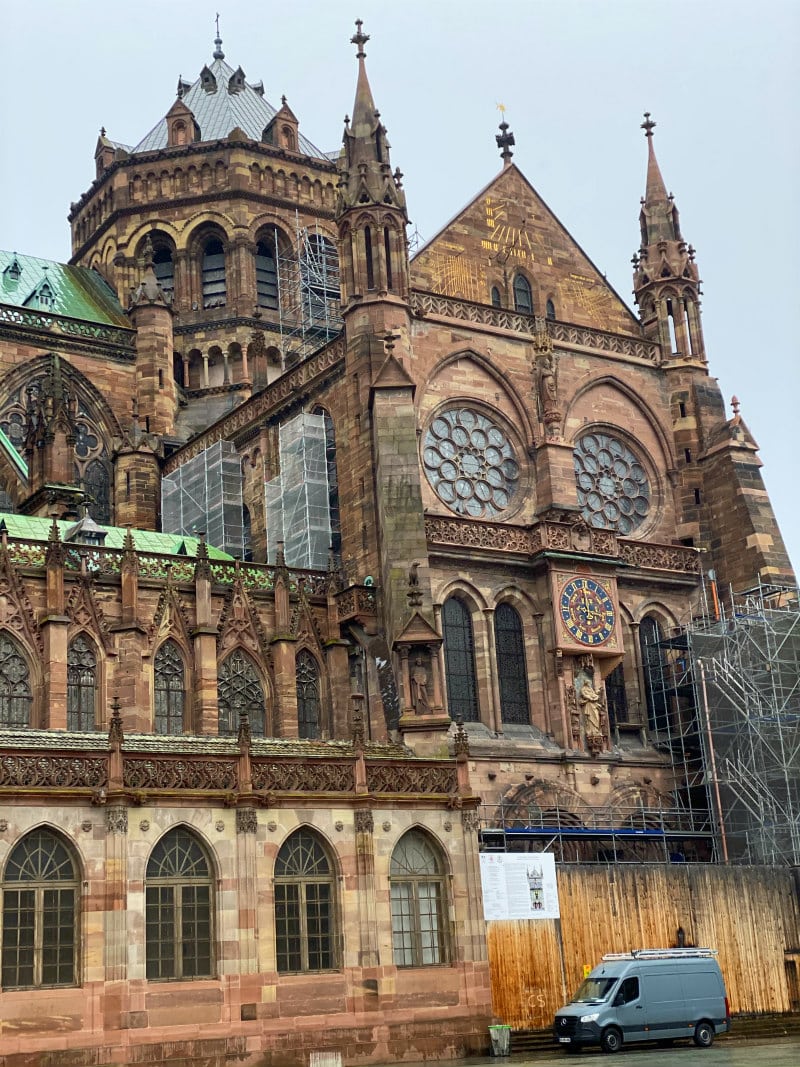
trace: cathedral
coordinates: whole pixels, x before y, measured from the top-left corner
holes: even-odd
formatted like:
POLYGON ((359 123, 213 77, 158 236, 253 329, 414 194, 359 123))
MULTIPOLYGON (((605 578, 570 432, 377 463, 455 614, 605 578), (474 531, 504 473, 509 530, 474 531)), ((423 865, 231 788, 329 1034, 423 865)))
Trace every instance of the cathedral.
POLYGON ((735 403, 727 412, 704 349, 698 263, 660 171, 651 116, 644 118, 643 187, 633 278, 635 309, 626 305, 513 161, 514 136, 504 121, 496 138, 502 169, 411 258, 405 191, 368 78, 364 27, 355 23, 355 95, 339 154, 326 154, 307 138, 285 96, 275 108, 260 83, 227 60, 218 34, 212 56, 135 146, 99 133, 93 183, 70 207, 72 255, 68 265, 0 251, 0 1015, 0 1058, 6 1066, 177 1062, 300 1067, 312 1052, 336 1051, 347 1064, 445 1058, 484 1051, 493 1008, 479 857, 485 847, 553 849, 553 828, 573 835, 556 858, 598 863, 650 858, 653 847, 695 862, 715 861, 693 706, 674 680, 684 624, 716 610, 722 589, 780 591, 796 584, 760 473, 757 446, 735 403))

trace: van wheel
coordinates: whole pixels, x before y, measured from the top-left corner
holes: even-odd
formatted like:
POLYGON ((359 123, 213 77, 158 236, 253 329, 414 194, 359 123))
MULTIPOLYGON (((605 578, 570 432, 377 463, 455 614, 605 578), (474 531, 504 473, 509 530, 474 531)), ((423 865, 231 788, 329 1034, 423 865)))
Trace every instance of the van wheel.
POLYGON ((706 1021, 702 1021, 697 1024, 694 1034, 694 1043, 700 1047, 710 1047, 713 1042, 715 1034, 714 1028, 712 1024, 706 1021))
POLYGON ((619 1051, 622 1046, 622 1034, 618 1028, 611 1026, 604 1030, 601 1036, 601 1045, 603 1050, 607 1053, 615 1053, 619 1051))

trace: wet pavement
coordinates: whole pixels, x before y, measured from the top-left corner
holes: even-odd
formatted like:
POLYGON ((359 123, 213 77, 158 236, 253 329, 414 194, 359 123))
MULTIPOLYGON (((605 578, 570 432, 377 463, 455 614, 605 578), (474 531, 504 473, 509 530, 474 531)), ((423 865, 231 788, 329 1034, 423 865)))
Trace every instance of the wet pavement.
POLYGON ((529 1063, 533 1067, 588 1065, 615 1067, 798 1067, 800 1063, 800 1037, 788 1037, 761 1041, 730 1038, 715 1042, 710 1049, 700 1049, 690 1042, 677 1042, 672 1048, 663 1048, 653 1045, 641 1045, 624 1048, 616 1055, 608 1055, 597 1049, 588 1049, 578 1054, 572 1053, 556 1048, 502 1057, 478 1058, 448 1062, 448 1067, 524 1067, 529 1063))

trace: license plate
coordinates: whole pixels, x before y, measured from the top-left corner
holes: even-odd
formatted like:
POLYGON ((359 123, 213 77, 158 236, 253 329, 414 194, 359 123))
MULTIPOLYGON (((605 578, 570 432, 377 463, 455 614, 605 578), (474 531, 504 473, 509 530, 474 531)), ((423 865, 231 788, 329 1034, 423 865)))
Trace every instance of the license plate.
POLYGON ((571 1043, 571 1038, 569 1037, 562 1037, 564 1036, 558 1038, 560 1044, 561 1043, 567 1044, 571 1043))

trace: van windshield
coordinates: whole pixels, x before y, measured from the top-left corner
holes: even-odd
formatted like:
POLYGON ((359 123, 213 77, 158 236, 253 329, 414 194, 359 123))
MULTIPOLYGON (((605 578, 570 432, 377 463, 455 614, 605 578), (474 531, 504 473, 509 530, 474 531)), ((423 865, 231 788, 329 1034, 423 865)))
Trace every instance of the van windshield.
POLYGON ((573 998, 573 1003, 585 1003, 601 1001, 606 999, 612 989, 619 980, 615 977, 586 978, 577 991, 573 998))

